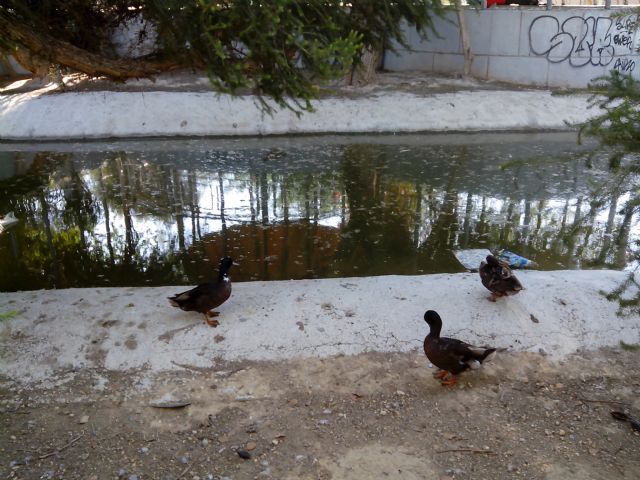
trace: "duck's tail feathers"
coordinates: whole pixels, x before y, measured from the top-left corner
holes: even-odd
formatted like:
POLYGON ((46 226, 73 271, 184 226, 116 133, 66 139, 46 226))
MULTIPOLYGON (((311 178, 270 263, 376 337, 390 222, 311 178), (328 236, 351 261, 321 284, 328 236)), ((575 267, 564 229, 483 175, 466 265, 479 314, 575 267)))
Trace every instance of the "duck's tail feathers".
POLYGON ((496 351, 496 348, 481 347, 473 346, 469 346, 469 350, 474 356, 473 360, 480 362, 480 363, 491 360, 496 351))
POLYGON ((485 362, 490 362, 495 356, 497 350, 494 348, 490 348, 484 351, 481 359, 478 360, 482 363, 485 362))
POLYGON ((172 297, 167 297, 171 305, 175 307, 181 307, 181 302, 185 302, 188 298, 189 297, 184 294, 177 294, 179 295, 175 295, 172 297))

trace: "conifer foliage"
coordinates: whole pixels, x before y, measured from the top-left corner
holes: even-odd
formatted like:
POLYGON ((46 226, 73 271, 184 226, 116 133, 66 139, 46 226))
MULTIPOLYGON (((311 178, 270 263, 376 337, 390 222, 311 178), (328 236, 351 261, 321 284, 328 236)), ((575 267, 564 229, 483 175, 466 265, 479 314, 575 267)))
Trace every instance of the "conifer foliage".
POLYGON ((297 111, 311 110, 311 100, 318 96, 317 84, 324 80, 341 77, 357 61, 364 48, 380 48, 392 40, 406 46, 401 22, 416 27, 424 36, 432 29, 434 18, 444 10, 439 0, 408 1, 357 0, 350 3, 332 0, 273 0, 266 2, 247 0, 225 1, 201 0, 0 0, 0 50, 13 55, 30 70, 36 71, 43 66, 53 65, 92 76, 102 76, 115 80, 145 77, 172 70, 188 68, 206 71, 213 85, 222 92, 235 93, 247 89, 263 98, 263 107, 270 109, 265 97, 297 111), (156 39, 154 50, 141 58, 123 58, 118 56, 111 40, 113 32, 120 26, 140 18, 151 28, 156 39))

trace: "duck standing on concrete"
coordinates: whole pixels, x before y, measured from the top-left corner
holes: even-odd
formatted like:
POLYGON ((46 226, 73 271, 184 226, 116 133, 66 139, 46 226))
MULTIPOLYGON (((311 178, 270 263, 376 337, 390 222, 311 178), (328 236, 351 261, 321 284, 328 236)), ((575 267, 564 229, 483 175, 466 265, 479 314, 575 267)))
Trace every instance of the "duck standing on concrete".
POLYGON ((440 380, 443 386, 457 384, 457 375, 469 369, 478 369, 484 361, 488 361, 496 350, 495 348, 477 347, 452 338, 440 337, 442 321, 438 313, 429 309, 423 316, 430 328, 430 332, 424 340, 424 352, 431 363, 442 370, 433 376, 440 380), (450 374, 450 378, 445 378, 450 374))
POLYGON ((514 295, 524 288, 512 272, 508 265, 493 255, 487 255, 486 262, 482 261, 479 268, 479 272, 482 283, 491 293, 489 300, 495 302, 498 297, 514 295))
POLYGON ((185 311, 196 311, 203 314, 208 325, 216 328, 219 324, 218 320, 211 317, 217 317, 220 313, 212 310, 221 305, 230 297, 232 288, 228 272, 233 262, 232 257, 224 257, 220 262, 218 281, 203 283, 192 289, 168 298, 172 306, 178 307, 185 311))

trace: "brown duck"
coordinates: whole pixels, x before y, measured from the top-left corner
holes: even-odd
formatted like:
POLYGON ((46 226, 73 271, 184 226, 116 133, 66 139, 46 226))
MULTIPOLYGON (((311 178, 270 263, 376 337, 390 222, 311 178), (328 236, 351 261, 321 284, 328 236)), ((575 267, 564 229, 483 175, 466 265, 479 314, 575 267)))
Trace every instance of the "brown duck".
POLYGON ((498 297, 514 295, 524 288, 512 272, 508 265, 493 255, 487 255, 486 262, 482 261, 479 268, 479 272, 482 283, 491 293, 489 300, 495 302, 498 297))
POLYGON ((442 370, 434 374, 434 377, 440 380, 442 385, 455 385, 457 381, 457 375, 469 369, 477 369, 484 361, 488 361, 496 349, 484 347, 477 347, 452 338, 440 337, 442 321, 438 313, 429 309, 424 315, 424 319, 430 327, 430 332, 424 340, 424 350, 427 357, 432 364, 442 370), (450 378, 446 378, 450 373, 450 378))
POLYGON ((233 262, 232 258, 228 257, 224 257, 220 262, 218 281, 203 283, 192 289, 168 298, 172 306, 178 307, 185 311, 196 311, 203 314, 207 324, 216 328, 219 324, 218 320, 211 317, 217 317, 220 313, 212 310, 223 304, 230 297, 232 288, 228 272, 233 262))

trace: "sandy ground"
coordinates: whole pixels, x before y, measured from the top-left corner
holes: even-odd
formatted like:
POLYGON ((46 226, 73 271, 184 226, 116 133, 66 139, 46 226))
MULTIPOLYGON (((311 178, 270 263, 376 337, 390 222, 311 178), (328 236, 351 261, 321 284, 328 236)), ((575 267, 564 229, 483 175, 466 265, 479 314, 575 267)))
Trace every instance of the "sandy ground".
POLYGON ((612 419, 610 410, 640 410, 639 352, 612 348, 572 356, 557 363, 537 353, 503 353, 484 369, 464 375, 457 387, 440 387, 421 352, 386 354, 377 353, 275 362, 234 362, 212 369, 187 368, 180 372, 160 374, 145 390, 136 385, 136 375, 104 372, 106 383, 101 390, 79 375, 71 382, 47 391, 24 389, 2 392, 0 451, 2 478, 42 479, 256 479, 508 479, 634 479, 640 477, 640 435, 627 424, 612 419), (182 408, 156 408, 158 401, 165 406, 190 403, 182 408))

